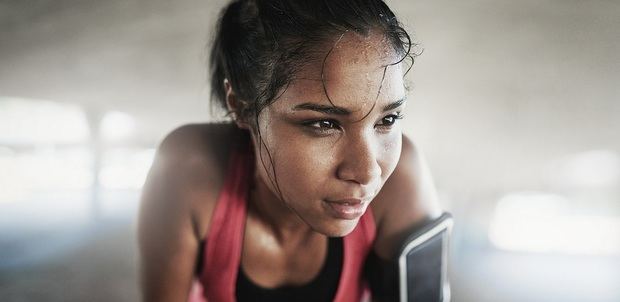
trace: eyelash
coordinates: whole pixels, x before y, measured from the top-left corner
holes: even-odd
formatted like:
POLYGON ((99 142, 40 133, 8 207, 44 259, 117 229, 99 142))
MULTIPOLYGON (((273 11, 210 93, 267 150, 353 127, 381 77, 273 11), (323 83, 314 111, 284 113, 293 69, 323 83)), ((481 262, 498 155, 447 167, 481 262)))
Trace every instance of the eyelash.
POLYGON ((393 125, 399 120, 404 118, 404 116, 401 112, 397 112, 393 114, 391 114, 383 118, 382 121, 386 119, 387 118, 393 118, 393 121, 388 125, 380 125, 382 126, 386 126, 390 127, 393 125))
MULTIPOLYGON (((313 131, 323 134, 327 134, 330 131, 334 130, 340 126, 337 120, 329 119, 321 119, 319 120, 314 120, 303 122, 303 125, 309 128, 313 131), (320 123, 331 123, 326 127, 322 127, 320 123)), ((398 113, 388 115, 382 118, 382 122, 389 118, 393 119, 390 123, 386 124, 379 124, 375 126, 382 127, 388 129, 392 127, 397 121, 404 118, 404 115, 400 112, 396 112, 398 113)))

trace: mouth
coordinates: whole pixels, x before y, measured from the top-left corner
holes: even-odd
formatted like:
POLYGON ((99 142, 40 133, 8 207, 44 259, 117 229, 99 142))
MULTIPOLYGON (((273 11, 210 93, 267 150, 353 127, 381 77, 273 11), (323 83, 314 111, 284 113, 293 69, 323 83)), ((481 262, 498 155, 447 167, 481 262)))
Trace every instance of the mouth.
POLYGON ((360 217, 364 214, 367 204, 367 203, 359 199, 344 199, 334 201, 324 200, 325 203, 330 214, 336 218, 340 219, 351 220, 356 219, 360 217))

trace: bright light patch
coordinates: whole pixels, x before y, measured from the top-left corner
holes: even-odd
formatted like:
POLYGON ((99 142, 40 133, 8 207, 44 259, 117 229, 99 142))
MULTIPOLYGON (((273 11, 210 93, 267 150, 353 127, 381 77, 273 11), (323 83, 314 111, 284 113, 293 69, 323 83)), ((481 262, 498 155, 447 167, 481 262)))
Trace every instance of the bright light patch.
POLYGON ((29 100, 17 98, 0 97, 0 144, 13 145, 27 145, 46 144, 79 143, 86 141, 89 136, 89 129, 86 117, 83 111, 77 106, 55 102, 39 100, 29 100))
POLYGON ((547 169, 547 173, 548 182, 562 186, 579 188, 592 187, 612 187, 620 184, 620 156, 617 152, 610 150, 592 150, 585 152, 576 154, 562 158, 552 163, 547 169))
POLYGON ((559 195, 535 192, 522 192, 505 195, 497 204, 491 223, 489 231, 489 238, 493 245, 501 249, 516 251, 575 254, 620 254, 620 217, 614 216, 598 216, 571 214, 569 200, 559 195))
POLYGON ((0 166, 2 170, 0 176, 0 203, 20 202, 29 198, 34 194, 42 192, 76 191, 88 189, 92 184, 92 157, 88 149, 79 147, 60 150, 49 147, 45 148, 37 148, 28 152, 4 152, 0 153, 0 166))
POLYGON ((142 150, 128 149, 111 149, 106 156, 100 175, 102 186, 107 189, 138 189, 142 188, 155 155, 155 149, 146 149, 142 150))
POLYGON ((123 140, 128 138, 134 133, 135 127, 135 122, 134 118, 130 115, 122 112, 113 111, 105 114, 101 122, 101 134, 105 140, 114 141, 123 140))
POLYGON ((25 192, 24 183, 20 181, 16 181, 15 174, 14 174, 17 170, 13 163, 14 152, 8 148, 4 147, 0 147, 0 166, 4 171, 4 173, 0 173, 0 186, 3 188, 0 191, 0 204, 23 199, 25 196, 25 192))

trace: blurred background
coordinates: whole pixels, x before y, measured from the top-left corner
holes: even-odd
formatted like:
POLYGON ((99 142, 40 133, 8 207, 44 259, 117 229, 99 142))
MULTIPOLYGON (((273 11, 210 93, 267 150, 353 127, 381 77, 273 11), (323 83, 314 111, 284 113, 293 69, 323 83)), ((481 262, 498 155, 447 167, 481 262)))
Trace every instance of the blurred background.
MULTIPOLYGON (((612 0, 554 0, 394 1, 388 2, 424 49, 408 77, 412 87, 404 127, 425 153, 445 207, 456 216, 450 264, 454 301, 620 301, 620 58, 620 2, 612 0)), ((57 0, 0 0, 0 296, 3 301, 139 301, 135 231, 139 193, 157 146, 165 134, 183 123, 211 121, 205 63, 212 26, 225 1, 57 0)))

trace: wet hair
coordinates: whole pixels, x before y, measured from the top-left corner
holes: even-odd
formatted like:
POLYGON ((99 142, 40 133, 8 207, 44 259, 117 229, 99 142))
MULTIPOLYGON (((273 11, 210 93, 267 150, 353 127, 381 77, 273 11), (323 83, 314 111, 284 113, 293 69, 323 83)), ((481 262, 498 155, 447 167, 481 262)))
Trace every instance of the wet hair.
POLYGON ((217 27, 210 55, 211 94, 213 104, 217 104, 229 114, 226 104, 226 93, 224 85, 224 78, 228 80, 238 100, 238 111, 234 113, 236 117, 248 122, 252 126, 256 126, 255 122, 261 110, 276 100, 281 93, 292 80, 294 76, 304 65, 317 60, 322 60, 324 64, 338 38, 350 31, 366 36, 373 30, 382 34, 401 58, 391 65, 396 65, 408 57, 413 65, 412 42, 410 36, 384 1, 378 0, 235 0, 223 9, 217 27), (325 46, 332 43, 332 49, 325 53, 325 46))
MULTIPOLYGON (((399 57, 396 61, 383 66, 383 78, 389 66, 398 64, 408 59, 410 69, 417 54, 412 51, 414 45, 410 36, 384 1, 378 0, 234 0, 223 9, 216 30, 209 60, 210 68, 212 105, 216 104, 234 118, 242 120, 249 125, 258 142, 266 148, 273 176, 268 176, 283 201, 285 199, 279 187, 272 155, 262 139, 258 122, 259 115, 262 110, 278 99, 300 69, 311 62, 322 62, 321 76, 324 92, 329 102, 333 104, 325 87, 324 70, 327 59, 336 45, 347 32, 353 32, 367 37, 373 32, 381 33, 399 57), (235 94, 237 103, 236 112, 228 112, 226 102, 225 78, 229 82, 235 94)), ((262 152, 258 151, 263 168, 267 169, 262 152)), ((381 78, 381 84, 377 93, 378 98, 383 82, 381 78)), ((371 112, 376 104, 376 99, 374 105, 366 115, 371 112)))

